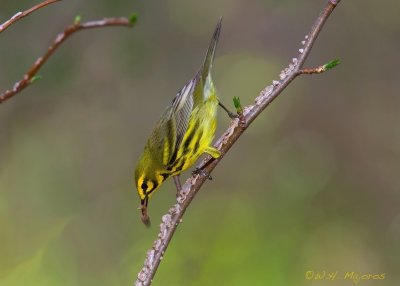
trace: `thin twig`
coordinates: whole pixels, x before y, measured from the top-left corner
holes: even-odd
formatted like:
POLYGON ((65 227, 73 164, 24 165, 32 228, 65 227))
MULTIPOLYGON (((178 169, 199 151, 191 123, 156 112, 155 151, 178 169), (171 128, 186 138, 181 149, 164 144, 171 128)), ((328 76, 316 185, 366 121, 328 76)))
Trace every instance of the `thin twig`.
POLYGON ((43 2, 38 4, 27 10, 22 12, 18 12, 8 20, 2 24, 0 26, 0 34, 10 26, 22 18, 27 16, 33 12, 50 4, 61 1, 62 0, 47 0, 43 2))
MULTIPOLYGON (((303 46, 298 57, 293 59, 291 64, 280 73, 280 80, 275 81, 264 89, 255 100, 255 104, 244 108, 243 113, 245 124, 240 124, 240 119, 235 119, 221 137, 217 140, 216 146, 224 156, 228 151, 247 128, 264 109, 288 86, 291 81, 299 75, 303 65, 317 37, 325 22, 340 0, 330 0, 326 5, 314 24, 310 32, 305 38, 303 42, 303 46)), ((148 251, 143 267, 138 274, 135 285, 150 285, 160 263, 178 225, 182 220, 183 215, 193 199, 207 178, 200 175, 194 175, 185 182, 176 203, 162 219, 160 226, 160 231, 157 238, 154 242, 153 247, 148 251)), ((223 156, 211 162, 209 158, 200 163, 199 168, 205 165, 207 165, 204 169, 208 174, 214 169, 221 160, 223 156)))
POLYGON ((46 62, 49 58, 60 45, 70 36, 74 33, 81 30, 95 28, 113 26, 123 26, 132 27, 135 22, 131 19, 124 17, 117 18, 105 18, 101 20, 92 21, 81 23, 77 22, 65 28, 65 30, 61 33, 59 33, 53 42, 49 47, 46 52, 43 56, 38 58, 28 71, 25 74, 21 80, 15 83, 12 89, 7 90, 2 94, 0 96, 0 104, 6 100, 12 97, 21 91, 34 82, 36 78, 35 76, 39 70, 46 62))
POLYGON ((337 59, 328 63, 315 68, 303 68, 298 71, 298 74, 309 74, 307 75, 314 74, 319 74, 324 72, 337 66, 337 65, 341 62, 337 59))

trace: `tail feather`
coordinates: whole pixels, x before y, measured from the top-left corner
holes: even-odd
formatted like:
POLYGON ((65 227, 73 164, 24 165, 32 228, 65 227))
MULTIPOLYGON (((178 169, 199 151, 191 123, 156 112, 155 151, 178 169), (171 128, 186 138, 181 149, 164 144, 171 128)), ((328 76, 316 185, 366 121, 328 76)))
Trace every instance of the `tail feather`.
POLYGON ((218 22, 211 40, 209 46, 204 62, 202 69, 202 76, 203 82, 205 82, 208 75, 210 74, 212 66, 217 45, 221 29, 222 21, 222 17, 221 17, 218 22))

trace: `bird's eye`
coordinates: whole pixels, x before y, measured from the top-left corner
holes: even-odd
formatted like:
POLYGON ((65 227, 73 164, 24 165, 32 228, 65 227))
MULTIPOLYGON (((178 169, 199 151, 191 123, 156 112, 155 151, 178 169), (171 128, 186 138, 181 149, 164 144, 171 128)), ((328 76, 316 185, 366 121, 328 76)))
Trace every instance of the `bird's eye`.
POLYGON ((146 191, 148 187, 149 186, 145 183, 142 183, 141 187, 143 191, 146 191))

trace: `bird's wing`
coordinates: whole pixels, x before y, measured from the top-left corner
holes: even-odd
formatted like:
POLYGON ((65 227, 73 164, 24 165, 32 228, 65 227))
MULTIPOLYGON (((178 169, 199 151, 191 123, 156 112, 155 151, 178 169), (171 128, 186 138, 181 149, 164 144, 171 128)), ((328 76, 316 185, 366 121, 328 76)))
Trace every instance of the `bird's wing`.
POLYGON ((196 84, 198 80, 196 75, 196 77, 187 83, 178 93, 174 99, 172 103, 171 117, 171 121, 173 121, 175 128, 176 137, 175 148, 179 148, 180 145, 187 130, 190 118, 192 113, 194 102, 193 98, 193 94, 196 84))
POLYGON ((148 146, 152 148, 153 159, 165 166, 172 164, 175 161, 179 147, 187 130, 194 103, 193 96, 193 92, 199 79, 197 76, 190 81, 181 89, 167 108, 157 124, 150 137, 148 146))

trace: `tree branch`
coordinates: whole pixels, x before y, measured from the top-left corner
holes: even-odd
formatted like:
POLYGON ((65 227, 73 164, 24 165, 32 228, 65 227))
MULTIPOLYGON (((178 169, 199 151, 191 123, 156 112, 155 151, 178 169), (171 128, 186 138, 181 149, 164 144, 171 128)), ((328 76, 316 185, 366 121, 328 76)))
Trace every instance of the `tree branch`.
MULTIPOLYGON (((280 73, 280 80, 274 80, 272 84, 266 87, 255 100, 255 104, 245 107, 241 116, 242 120, 240 118, 234 120, 226 131, 216 142, 216 147, 221 151, 222 156, 217 159, 207 158, 200 163, 199 168, 206 166, 204 170, 209 173, 216 167, 223 157, 248 127, 257 117, 298 75, 307 73, 302 68, 305 61, 310 52, 313 45, 326 20, 340 1, 341 0, 330 0, 326 5, 312 27, 310 32, 302 43, 303 47, 299 51, 300 53, 297 58, 293 58, 292 63, 280 73)), ((176 203, 162 219, 158 238, 154 241, 153 246, 148 252, 143 267, 138 274, 135 285, 150 285, 159 265, 179 223, 182 222, 182 218, 186 210, 197 193, 207 178, 205 176, 193 175, 184 184, 176 203)), ((333 67, 329 67, 323 70, 319 67, 311 70, 322 72, 333 67)))
POLYGON ((0 34, 10 26, 22 18, 27 16, 33 12, 50 4, 61 1, 62 0, 47 0, 43 2, 38 4, 31 8, 23 12, 18 12, 8 20, 2 24, 0 26, 0 34))
POLYGON ((83 30, 88 29, 112 26, 121 26, 132 27, 136 22, 136 16, 134 15, 129 19, 125 17, 113 18, 105 18, 101 20, 80 23, 79 18, 75 19, 75 23, 69 26, 67 26, 63 32, 59 33, 53 42, 48 48, 46 53, 41 57, 39 57, 31 67, 25 74, 21 80, 15 83, 12 89, 7 90, 0 95, 0 104, 20 92, 35 81, 38 77, 36 75, 39 70, 66 39, 76 32, 83 30))

